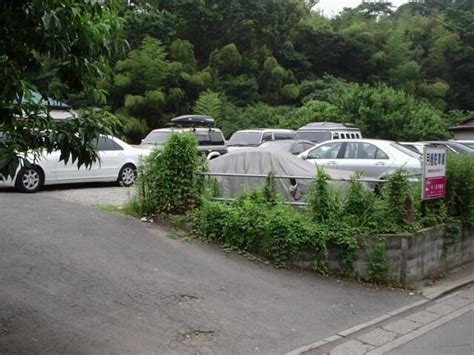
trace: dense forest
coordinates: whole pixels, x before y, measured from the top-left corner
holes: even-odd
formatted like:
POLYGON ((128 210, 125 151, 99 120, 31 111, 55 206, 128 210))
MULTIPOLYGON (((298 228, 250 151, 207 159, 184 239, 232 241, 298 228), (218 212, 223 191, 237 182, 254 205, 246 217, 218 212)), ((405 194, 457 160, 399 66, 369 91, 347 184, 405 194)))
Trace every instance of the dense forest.
MULTIPOLYGON (((409 3, 395 9, 388 3, 365 3, 354 9, 346 9, 333 18, 327 18, 312 9, 313 1, 296 0, 137 0, 127 2, 121 13, 127 47, 112 63, 113 71, 108 80, 103 80, 96 85, 109 93, 108 100, 104 105, 124 123, 124 134, 132 141, 137 141, 152 128, 164 126, 172 116, 187 113, 200 113, 212 115, 227 136, 237 129, 267 126, 296 128, 310 121, 327 121, 350 122, 358 124, 366 136, 402 140, 448 138, 447 128, 471 114, 474 107, 474 8, 473 0, 427 0, 423 3, 409 3)), ((76 107, 100 105, 85 95, 73 95, 67 100, 76 107)), ((54 81, 46 83, 50 90, 54 81)))

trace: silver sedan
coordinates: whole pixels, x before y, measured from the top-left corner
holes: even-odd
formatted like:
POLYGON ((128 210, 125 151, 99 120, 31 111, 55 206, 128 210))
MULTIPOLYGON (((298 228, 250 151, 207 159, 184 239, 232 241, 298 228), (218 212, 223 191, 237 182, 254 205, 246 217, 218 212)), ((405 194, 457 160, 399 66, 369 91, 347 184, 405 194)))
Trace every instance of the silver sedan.
POLYGON ((421 155, 416 153, 394 141, 371 139, 342 139, 322 143, 300 154, 299 157, 312 163, 320 167, 325 167, 349 171, 360 171, 364 178, 380 179, 400 168, 404 169, 410 174, 417 174, 421 173, 421 155))

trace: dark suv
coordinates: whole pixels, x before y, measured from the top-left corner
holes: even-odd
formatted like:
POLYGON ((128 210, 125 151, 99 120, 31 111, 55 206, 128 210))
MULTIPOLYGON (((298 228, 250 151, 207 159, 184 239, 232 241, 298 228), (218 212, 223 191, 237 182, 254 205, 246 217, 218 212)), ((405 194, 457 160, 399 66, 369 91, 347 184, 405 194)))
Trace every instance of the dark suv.
POLYGON ((142 141, 140 145, 141 148, 150 148, 156 145, 162 145, 172 133, 178 133, 187 132, 195 134, 199 145, 198 147, 199 151, 205 154, 208 160, 213 159, 227 153, 227 148, 224 137, 220 129, 212 127, 214 125, 214 121, 211 117, 198 115, 187 115, 174 118, 171 121, 171 127, 156 129, 150 132, 142 141))

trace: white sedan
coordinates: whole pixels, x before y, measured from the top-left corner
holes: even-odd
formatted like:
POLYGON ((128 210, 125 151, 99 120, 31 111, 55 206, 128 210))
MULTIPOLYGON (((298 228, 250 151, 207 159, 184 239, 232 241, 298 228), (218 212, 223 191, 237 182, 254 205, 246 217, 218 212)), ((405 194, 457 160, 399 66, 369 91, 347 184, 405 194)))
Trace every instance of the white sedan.
POLYGON ((97 143, 98 153, 100 160, 93 163, 89 169, 82 165, 79 169, 76 164, 69 163, 65 165, 64 161, 59 161, 60 152, 58 151, 43 155, 37 162, 30 166, 19 169, 14 179, 0 180, 0 186, 7 186, 14 187, 18 190, 24 192, 36 192, 44 185, 75 183, 98 182, 111 182, 116 181, 121 183, 126 186, 132 185, 136 178, 136 168, 141 156, 146 155, 146 151, 135 148, 117 138, 109 136, 100 136, 97 143))

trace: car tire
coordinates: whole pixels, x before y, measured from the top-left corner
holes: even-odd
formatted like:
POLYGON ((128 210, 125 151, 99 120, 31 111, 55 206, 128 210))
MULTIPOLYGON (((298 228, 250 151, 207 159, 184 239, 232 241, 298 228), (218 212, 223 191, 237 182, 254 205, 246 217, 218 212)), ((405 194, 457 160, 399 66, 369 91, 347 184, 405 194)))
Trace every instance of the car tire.
POLYGON ((30 167, 26 167, 22 168, 18 174, 16 179, 15 184, 16 189, 22 192, 29 193, 33 193, 39 191, 43 185, 44 181, 43 171, 36 167, 32 166, 30 167))
POLYGON ((118 180, 119 183, 124 186, 128 187, 132 185, 135 181, 137 176, 137 172, 136 167, 132 164, 125 164, 121 169, 119 173, 118 180))

